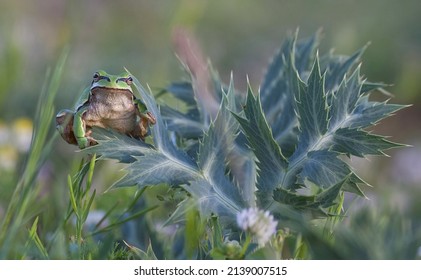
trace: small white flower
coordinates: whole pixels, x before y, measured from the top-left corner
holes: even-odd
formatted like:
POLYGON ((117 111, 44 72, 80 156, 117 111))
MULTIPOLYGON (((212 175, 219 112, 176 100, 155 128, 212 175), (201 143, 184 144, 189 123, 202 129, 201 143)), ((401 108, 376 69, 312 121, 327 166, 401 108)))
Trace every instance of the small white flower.
POLYGON ((256 237, 259 244, 261 246, 268 242, 271 236, 276 233, 277 221, 275 221, 273 216, 268 211, 264 211, 256 208, 249 208, 247 209, 243 209, 237 216, 237 223, 240 228, 245 231, 248 231, 256 237))

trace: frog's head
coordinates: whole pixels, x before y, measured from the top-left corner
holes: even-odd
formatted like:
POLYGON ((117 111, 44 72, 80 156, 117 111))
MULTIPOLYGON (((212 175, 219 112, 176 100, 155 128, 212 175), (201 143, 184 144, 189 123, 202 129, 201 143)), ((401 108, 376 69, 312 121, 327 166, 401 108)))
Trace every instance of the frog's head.
POLYGON ((127 90, 131 92, 133 92, 131 86, 133 80, 129 73, 125 72, 120 74, 121 75, 111 75, 102 70, 98 70, 100 71, 95 72, 93 76, 93 80, 91 86, 91 90, 95 88, 105 88, 123 90, 127 90))

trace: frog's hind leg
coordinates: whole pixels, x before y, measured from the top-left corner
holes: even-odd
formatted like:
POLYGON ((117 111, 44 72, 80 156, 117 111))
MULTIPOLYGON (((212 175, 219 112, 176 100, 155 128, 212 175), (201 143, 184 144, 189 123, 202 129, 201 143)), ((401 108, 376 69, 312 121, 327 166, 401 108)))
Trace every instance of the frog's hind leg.
POLYGON ((137 112, 140 117, 142 120, 142 122, 146 122, 147 120, 147 126, 152 125, 153 125, 156 123, 156 119, 151 112, 148 111, 146 106, 141 100, 137 99, 135 99, 134 102, 137 108, 137 112))
POLYGON ((87 147, 90 145, 90 141, 86 135, 86 126, 84 121, 83 118, 84 113, 87 111, 87 107, 80 107, 74 115, 73 128, 74 135, 76 139, 78 146, 82 149, 87 147))
POLYGON ((56 128, 59 132, 62 137, 67 143, 77 145, 77 141, 73 132, 73 124, 74 116, 73 111, 65 109, 66 110, 61 110, 56 116, 56 128))

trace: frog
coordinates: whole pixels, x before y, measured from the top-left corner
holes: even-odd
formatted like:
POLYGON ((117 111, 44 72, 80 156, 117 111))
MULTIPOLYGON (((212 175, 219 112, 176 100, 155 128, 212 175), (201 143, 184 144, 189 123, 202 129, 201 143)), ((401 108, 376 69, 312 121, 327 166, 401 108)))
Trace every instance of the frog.
POLYGON ((64 109, 58 112, 56 116, 56 127, 63 139, 70 144, 76 145, 81 149, 96 145, 97 141, 92 136, 92 128, 97 127, 114 130, 122 134, 144 141, 149 132, 149 127, 156 123, 156 118, 147 108, 143 102, 133 94, 133 90, 131 86, 133 82, 133 78, 128 72, 124 72, 118 75, 109 74, 103 70, 98 70, 93 75, 91 85, 84 90, 78 100, 73 110, 68 109, 64 109))

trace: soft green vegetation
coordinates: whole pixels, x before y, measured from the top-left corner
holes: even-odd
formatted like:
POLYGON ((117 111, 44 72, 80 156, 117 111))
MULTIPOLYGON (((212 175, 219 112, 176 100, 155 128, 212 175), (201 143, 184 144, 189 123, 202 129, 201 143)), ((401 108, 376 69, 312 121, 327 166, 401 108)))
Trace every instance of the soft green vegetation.
POLYGON ((204 88, 203 80, 195 72, 182 82, 174 82, 160 92, 147 91, 138 80, 134 79, 135 89, 157 121, 145 143, 109 130, 95 129, 94 136, 99 144, 83 150, 78 156, 86 158, 66 173, 57 175, 55 189, 48 189, 42 179, 42 169, 52 152, 52 144, 57 134, 53 129, 54 99, 60 83, 66 55, 62 56, 52 74, 47 76, 38 107, 31 147, 21 176, 12 178, 8 185, 15 187, 1 220, 0 237, 0 257, 16 259, 230 259, 294 258, 301 259, 414 259, 421 244, 420 225, 399 214, 388 204, 353 210, 349 200, 364 201, 367 184, 349 167, 349 157, 383 156, 385 150, 401 146, 371 132, 370 127, 406 106, 371 98, 377 92, 384 93, 385 84, 369 82, 361 76, 359 63, 365 47, 350 56, 318 53, 319 39, 317 34, 310 38, 298 41, 297 34, 288 38, 270 63, 258 94, 249 84, 245 94, 237 90, 232 79, 226 86, 211 68, 211 90, 204 88), (122 166, 127 173, 105 193, 102 185, 110 186, 107 173, 117 174, 122 166), (168 94, 180 106, 174 107, 164 103, 168 94), (258 216, 258 225, 251 217, 258 216), (114 165, 105 165, 112 160, 114 165))

